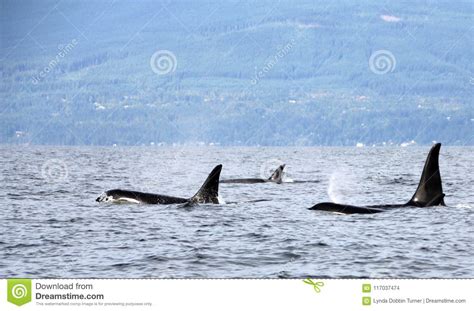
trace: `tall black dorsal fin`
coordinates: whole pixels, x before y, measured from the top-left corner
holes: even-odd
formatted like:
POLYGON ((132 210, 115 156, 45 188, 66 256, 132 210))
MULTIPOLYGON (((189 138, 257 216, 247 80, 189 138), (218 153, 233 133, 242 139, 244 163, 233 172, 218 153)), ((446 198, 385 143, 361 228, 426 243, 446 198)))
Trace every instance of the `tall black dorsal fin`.
POLYGON ((191 202, 196 203, 212 203, 217 204, 219 203, 218 194, 220 174, 222 169, 222 165, 217 165, 211 172, 199 190, 190 200, 191 202))
POLYGON ((283 175, 283 171, 285 167, 285 164, 283 164, 279 166, 269 178, 269 180, 270 180, 277 183, 281 183, 282 181, 283 175))
POLYGON ((439 155, 441 143, 436 143, 431 149, 427 157, 421 178, 417 189, 411 200, 405 205, 424 207, 428 206, 445 205, 444 200, 444 194, 442 188, 442 183, 439 168, 439 155))

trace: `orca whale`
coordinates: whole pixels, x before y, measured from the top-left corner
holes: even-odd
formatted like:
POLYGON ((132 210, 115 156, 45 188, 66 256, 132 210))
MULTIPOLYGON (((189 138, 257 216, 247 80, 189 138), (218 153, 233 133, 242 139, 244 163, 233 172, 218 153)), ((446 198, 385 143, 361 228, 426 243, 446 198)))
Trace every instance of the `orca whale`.
POLYGON ((282 183, 283 173, 284 167, 285 169, 285 164, 281 164, 268 179, 256 178, 231 179, 223 180, 222 179, 221 183, 236 183, 249 184, 260 183, 273 182, 278 184, 282 183))
POLYGON ((219 204, 218 191, 220 174, 222 169, 222 165, 217 165, 211 172, 197 193, 190 198, 185 198, 169 196, 157 194, 126 190, 117 189, 109 190, 101 194, 96 200, 97 202, 126 203, 124 202, 133 203, 156 204, 179 204, 184 203, 189 204, 210 203, 219 204))
POLYGON ((439 155, 441 144, 437 142, 431 149, 427 157, 419 184, 415 193, 411 199, 406 204, 381 205, 361 206, 357 206, 333 203, 329 202, 319 203, 308 209, 313 210, 319 210, 347 214, 369 214, 382 212, 388 209, 394 208, 411 207, 427 207, 432 206, 445 205, 444 200, 445 193, 444 195, 442 188, 442 183, 439 168, 439 155))

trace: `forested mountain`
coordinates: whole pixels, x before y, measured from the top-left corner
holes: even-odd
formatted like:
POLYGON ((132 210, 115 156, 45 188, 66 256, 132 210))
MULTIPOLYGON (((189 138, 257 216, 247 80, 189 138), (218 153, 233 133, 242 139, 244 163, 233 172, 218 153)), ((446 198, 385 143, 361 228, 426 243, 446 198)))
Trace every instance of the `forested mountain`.
POLYGON ((467 1, 229 1, 101 1, 2 1, 0 11, 0 82, 0 143, 39 144, 118 145, 215 143, 225 145, 343 145, 417 142, 425 145, 434 140, 457 145, 474 145, 473 1, 467 1))

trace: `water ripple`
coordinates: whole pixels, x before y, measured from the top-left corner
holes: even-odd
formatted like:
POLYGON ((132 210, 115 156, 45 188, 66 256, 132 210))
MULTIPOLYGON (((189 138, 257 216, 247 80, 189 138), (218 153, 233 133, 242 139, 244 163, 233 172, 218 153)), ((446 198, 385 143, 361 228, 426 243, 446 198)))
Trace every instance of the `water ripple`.
POLYGON ((474 238, 474 203, 471 190, 474 183, 474 173, 471 168, 473 147, 444 147, 441 154, 442 164, 441 168, 448 208, 400 209, 372 215, 340 215, 306 210, 317 202, 328 201, 328 189, 330 178, 339 167, 345 167, 340 184, 332 185, 340 200, 349 204, 405 203, 412 195, 418 182, 427 148, 247 148, 190 148, 176 158, 176 148, 22 147, 0 146, 2 179, 0 190, 0 274, 9 277, 256 277, 282 278, 329 277, 348 278, 383 277, 474 277, 474 238), (130 188, 178 196, 191 196, 197 191, 210 169, 217 163, 224 163, 223 177, 258 177, 261 165, 277 157, 288 164, 288 174, 295 182, 282 184, 222 185, 220 195, 229 203, 225 205, 205 205, 193 207, 97 204, 93 199, 103 191, 112 188, 130 188), (45 161, 53 158, 68 163, 68 178, 59 181, 43 179, 40 168, 45 161))

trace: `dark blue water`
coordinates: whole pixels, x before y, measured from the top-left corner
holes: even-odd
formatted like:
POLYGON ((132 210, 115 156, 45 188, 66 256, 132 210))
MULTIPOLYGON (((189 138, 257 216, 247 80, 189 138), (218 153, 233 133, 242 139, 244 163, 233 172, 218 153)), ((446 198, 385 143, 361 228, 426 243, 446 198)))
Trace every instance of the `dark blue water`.
POLYGON ((409 200, 416 188, 429 147, 343 148, 286 148, 150 147, 113 148, 87 147, 23 147, 0 146, 0 277, 306 277, 474 277, 474 208, 473 147, 441 147, 440 165, 447 207, 399 209, 372 215, 340 215, 306 209, 318 202, 331 200, 351 204, 403 203, 409 200), (221 184, 220 195, 228 204, 191 207, 122 204, 118 205, 99 204, 93 200, 103 191, 112 188, 124 188, 185 197, 193 196, 215 164, 223 163, 222 178, 268 177, 281 161, 287 164, 287 184, 221 184))

